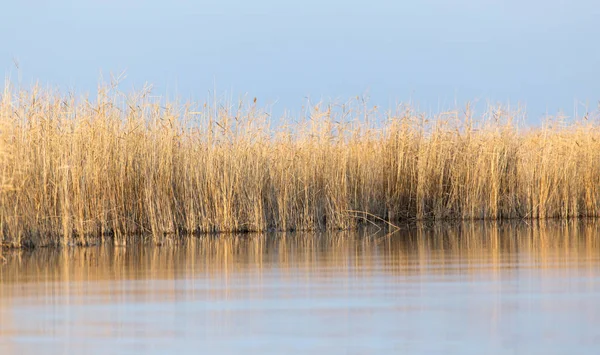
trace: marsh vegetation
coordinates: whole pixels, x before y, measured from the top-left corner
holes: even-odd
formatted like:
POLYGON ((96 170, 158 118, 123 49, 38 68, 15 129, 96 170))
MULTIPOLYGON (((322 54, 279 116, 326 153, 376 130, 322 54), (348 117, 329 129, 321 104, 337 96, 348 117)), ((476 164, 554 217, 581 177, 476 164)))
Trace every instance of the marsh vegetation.
POLYGON ((6 84, 0 102, 0 186, 0 237, 4 246, 71 244, 89 244, 108 238, 117 242, 130 235, 146 235, 158 240, 167 236, 227 232, 243 232, 351 229, 362 223, 382 221, 527 219, 598 217, 600 210, 600 126, 595 117, 586 116, 580 119, 551 118, 537 128, 526 128, 521 113, 493 106, 478 115, 468 107, 431 116, 403 105, 387 112, 370 106, 359 98, 340 105, 317 104, 306 108, 303 114, 281 119, 274 128, 268 111, 259 107, 254 99, 238 103, 219 101, 203 104, 167 102, 149 95, 148 89, 134 95, 125 95, 112 88, 101 88, 94 99, 38 89, 18 90, 6 84))

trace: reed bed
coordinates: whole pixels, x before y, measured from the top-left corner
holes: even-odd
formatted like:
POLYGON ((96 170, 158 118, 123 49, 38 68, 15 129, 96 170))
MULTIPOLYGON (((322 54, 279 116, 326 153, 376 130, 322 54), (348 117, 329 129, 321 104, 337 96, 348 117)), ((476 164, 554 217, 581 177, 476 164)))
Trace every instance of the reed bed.
POLYGON ((225 232, 243 232, 350 229, 361 223, 384 221, 392 223, 405 220, 483 220, 597 217, 600 211, 600 124, 594 116, 577 119, 550 119, 538 128, 523 129, 521 113, 494 107, 477 116, 468 108, 434 115, 423 114, 403 105, 387 112, 367 105, 360 99, 337 105, 318 104, 307 108, 301 116, 283 118, 276 128, 272 128, 270 114, 253 100, 233 104, 225 101, 202 104, 165 102, 150 95, 149 89, 128 96, 111 87, 101 88, 93 99, 35 88, 31 90, 13 89, 7 82, 0 101, 0 237, 4 246, 91 244, 107 238, 119 242, 132 235, 148 235, 158 242, 167 236, 225 232))

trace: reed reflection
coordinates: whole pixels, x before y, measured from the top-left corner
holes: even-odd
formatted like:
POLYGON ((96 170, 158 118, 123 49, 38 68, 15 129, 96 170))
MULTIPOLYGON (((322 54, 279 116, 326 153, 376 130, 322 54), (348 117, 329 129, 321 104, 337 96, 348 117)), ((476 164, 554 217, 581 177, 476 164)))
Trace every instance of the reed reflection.
POLYGON ((370 230, 317 233, 222 235, 187 239, 183 242, 160 247, 140 244, 123 247, 105 246, 82 248, 16 250, 5 253, 6 260, 0 267, 0 280, 3 292, 13 283, 102 281, 107 280, 180 280, 200 278, 222 278, 243 274, 256 274, 274 269, 283 274, 320 272, 323 276, 349 271, 366 275, 373 271, 399 274, 442 273, 453 270, 460 264, 462 272, 477 272, 483 268, 497 268, 522 266, 551 267, 558 263, 564 266, 598 261, 599 246, 598 235, 600 224, 594 221, 571 221, 567 222, 521 223, 467 223, 450 226, 446 224, 409 226, 392 234, 370 230))

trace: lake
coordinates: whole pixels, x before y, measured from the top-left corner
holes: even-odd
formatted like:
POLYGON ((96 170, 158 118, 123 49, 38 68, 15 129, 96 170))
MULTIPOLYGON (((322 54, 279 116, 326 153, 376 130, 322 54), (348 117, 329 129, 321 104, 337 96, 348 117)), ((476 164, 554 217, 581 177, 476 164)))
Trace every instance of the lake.
POLYGON ((464 223, 456 225, 412 225, 390 235, 372 230, 349 232, 195 237, 161 246, 132 242, 125 247, 102 246, 98 247, 4 251, 5 263, 0 262, 0 354, 288 354, 600 354, 600 223, 599 222, 464 223))

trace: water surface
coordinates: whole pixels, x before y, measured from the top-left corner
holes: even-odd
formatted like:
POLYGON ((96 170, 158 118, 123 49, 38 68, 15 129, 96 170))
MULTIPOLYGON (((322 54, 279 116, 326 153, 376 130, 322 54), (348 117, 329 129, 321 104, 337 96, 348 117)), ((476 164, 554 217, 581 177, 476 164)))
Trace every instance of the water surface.
POLYGON ((163 354, 167 353, 248 354, 378 354, 383 353, 444 354, 600 354, 600 260, 597 223, 570 222, 539 225, 464 224, 459 226, 411 227, 389 236, 369 231, 322 234, 293 234, 204 237, 160 247, 146 245, 112 246, 4 252, 6 262, 0 265, 0 354, 163 354))

